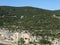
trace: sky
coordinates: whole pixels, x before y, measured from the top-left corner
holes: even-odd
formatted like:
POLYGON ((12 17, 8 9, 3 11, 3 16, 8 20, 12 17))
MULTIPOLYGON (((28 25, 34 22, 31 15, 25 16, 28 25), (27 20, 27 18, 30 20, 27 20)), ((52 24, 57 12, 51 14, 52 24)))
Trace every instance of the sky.
POLYGON ((60 0, 0 0, 0 6, 15 6, 19 7, 26 6, 30 6, 40 8, 52 10, 56 10, 60 9, 60 0))

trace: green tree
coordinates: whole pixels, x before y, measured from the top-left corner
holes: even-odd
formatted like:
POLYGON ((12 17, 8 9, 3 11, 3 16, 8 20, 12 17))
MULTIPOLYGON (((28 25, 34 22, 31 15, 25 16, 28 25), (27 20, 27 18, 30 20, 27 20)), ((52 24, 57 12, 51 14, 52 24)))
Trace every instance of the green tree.
POLYGON ((41 44, 47 44, 51 45, 51 42, 47 40, 46 40, 43 39, 38 42, 41 44))
POLYGON ((23 45, 25 41, 24 40, 23 38, 20 38, 19 42, 18 40, 18 45, 23 45))

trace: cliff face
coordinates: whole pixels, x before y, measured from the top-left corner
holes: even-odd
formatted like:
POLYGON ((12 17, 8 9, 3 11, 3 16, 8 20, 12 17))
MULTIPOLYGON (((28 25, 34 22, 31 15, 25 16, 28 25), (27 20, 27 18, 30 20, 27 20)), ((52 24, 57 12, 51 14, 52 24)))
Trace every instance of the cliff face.
MULTIPOLYGON (((52 37, 53 33, 52 35, 48 35, 45 33, 46 34, 42 33, 38 34, 40 35, 36 34, 38 35, 34 34, 33 33, 35 32, 31 33, 27 30, 24 30, 20 32, 15 32, 17 31, 12 32, 4 29, 0 29, 0 39, 0 43, 6 44, 10 45, 9 44, 13 45, 17 44, 15 45, 20 44, 18 45, 23 44, 46 44, 50 45, 48 44, 54 45, 58 45, 59 43, 59 39, 54 37, 53 35, 52 37), (46 42, 41 42, 41 41, 45 41, 46 42), (1 32, 2 30, 4 33, 1 32), (2 35, 3 35, 3 36, 2 37, 2 35), (7 42, 8 42, 8 43, 7 44, 7 42)), ((42 29, 42 31, 43 31, 43 30, 42 29)))

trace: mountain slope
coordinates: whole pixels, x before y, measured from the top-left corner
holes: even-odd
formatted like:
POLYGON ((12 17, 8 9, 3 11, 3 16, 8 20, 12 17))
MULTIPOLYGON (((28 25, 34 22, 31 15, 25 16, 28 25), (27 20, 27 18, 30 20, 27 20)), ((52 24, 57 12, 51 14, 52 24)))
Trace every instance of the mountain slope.
POLYGON ((16 7, 4 6, 0 6, 0 25, 1 29, 2 27, 11 29, 15 30, 16 29, 26 29, 33 30, 31 29, 37 30, 35 29, 39 30, 43 29, 48 30, 59 30, 60 28, 60 19, 53 17, 53 14, 57 13, 56 12, 55 10, 55 12, 51 10, 47 10, 33 7, 16 7))

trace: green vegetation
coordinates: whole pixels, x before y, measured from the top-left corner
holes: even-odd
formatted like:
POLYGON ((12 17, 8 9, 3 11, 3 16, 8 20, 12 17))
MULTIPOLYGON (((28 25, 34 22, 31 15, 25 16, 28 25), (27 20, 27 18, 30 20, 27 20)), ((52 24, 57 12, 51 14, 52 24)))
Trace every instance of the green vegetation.
POLYGON ((21 29, 19 30, 25 29, 33 31, 36 30, 60 30, 60 19, 54 18, 53 15, 54 14, 58 15, 59 14, 60 14, 60 11, 58 11, 59 13, 57 14, 57 11, 48 10, 38 8, 32 7, 16 7, 4 6, 0 6, 0 28, 8 28, 10 30, 14 30, 12 31, 16 30, 21 29))
POLYGON ((47 40, 40 40, 40 44, 51 44, 51 42, 47 40))
POLYGON ((23 45, 25 41, 24 40, 23 38, 20 38, 19 42, 18 40, 18 45, 23 45))

